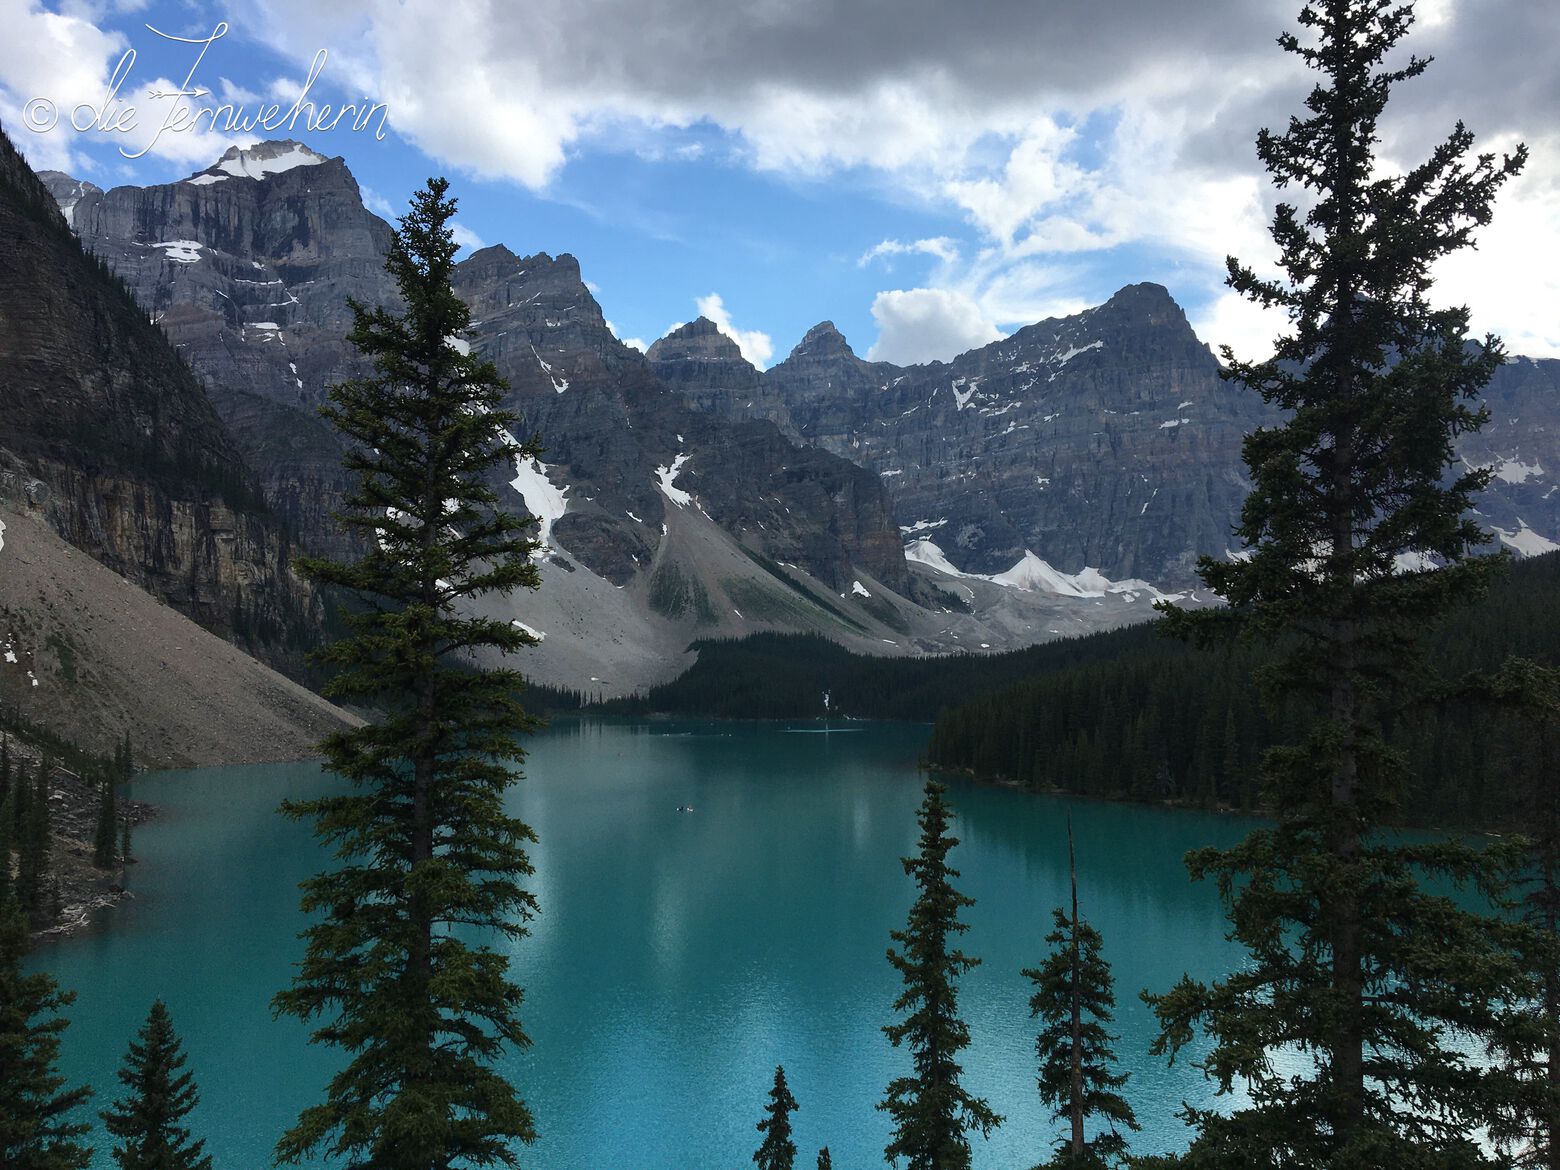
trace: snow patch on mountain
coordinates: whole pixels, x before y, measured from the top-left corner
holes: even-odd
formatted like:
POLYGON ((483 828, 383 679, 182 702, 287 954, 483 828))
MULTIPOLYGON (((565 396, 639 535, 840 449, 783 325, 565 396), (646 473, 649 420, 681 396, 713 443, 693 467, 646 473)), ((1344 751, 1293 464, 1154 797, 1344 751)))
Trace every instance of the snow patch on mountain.
POLYGON ((570 383, 568 379, 554 376, 552 365, 540 357, 533 344, 531 346, 533 354, 557 393, 561 394, 569 388, 570 383))
POLYGON ((1011 568, 1002 573, 990 575, 966 573, 953 566, 939 546, 929 539, 923 537, 906 544, 905 559, 925 565, 939 572, 964 579, 983 580, 1024 592, 1041 592, 1076 598, 1101 598, 1113 594, 1124 594, 1131 601, 1140 593, 1145 593, 1156 599, 1168 597, 1147 581, 1139 579, 1112 581, 1094 568, 1086 567, 1077 574, 1069 574, 1058 570, 1028 549, 1024 557, 1011 568))
POLYGON ((153 243, 145 246, 164 250, 164 255, 167 260, 183 264, 197 263, 201 258, 200 253, 202 246, 198 241, 183 239, 153 243))
POLYGON ((1498 527, 1493 529, 1502 542, 1525 557, 1560 551, 1560 544, 1543 536, 1529 527, 1523 519, 1518 519, 1519 528, 1514 532, 1509 532, 1498 527))
POLYGON ((1104 348, 1104 340, 1096 340, 1082 346, 1074 346, 1054 359, 1058 365, 1065 365, 1076 357, 1090 350, 1104 348))
POLYGON ((539 642, 543 641, 547 636, 545 632, 536 629, 517 619, 512 619, 511 624, 518 629, 534 638, 539 642))
POLYGON ((682 467, 690 459, 687 454, 679 453, 669 466, 659 466, 655 469, 657 482, 660 489, 671 501, 681 507, 687 507, 692 501, 691 494, 685 490, 674 487, 674 482, 682 467))
POLYGON ((1532 479, 1541 478, 1546 474, 1544 468, 1539 463, 1527 464, 1515 458, 1504 460, 1494 468, 1494 477, 1499 480, 1508 484, 1519 485, 1527 482, 1532 479))
POLYGON ((1437 565, 1436 561, 1427 553, 1420 551, 1398 553, 1394 558, 1393 571, 1397 573, 1406 573, 1426 571, 1435 569, 1437 565))
POLYGON ((527 511, 539 521, 538 538, 545 550, 551 547, 550 537, 553 524, 566 513, 568 485, 558 488, 548 478, 548 468, 533 456, 517 455, 515 459, 516 476, 510 483, 511 487, 521 495, 527 511))
MULTIPOLYGON (((263 142, 247 148, 230 147, 215 165, 207 170, 207 175, 215 172, 234 177, 262 179, 303 166, 319 165, 329 161, 326 157, 294 140, 263 142)), ((196 181, 201 176, 191 176, 190 182, 196 181)), ((219 181, 214 174, 210 182, 219 181)))

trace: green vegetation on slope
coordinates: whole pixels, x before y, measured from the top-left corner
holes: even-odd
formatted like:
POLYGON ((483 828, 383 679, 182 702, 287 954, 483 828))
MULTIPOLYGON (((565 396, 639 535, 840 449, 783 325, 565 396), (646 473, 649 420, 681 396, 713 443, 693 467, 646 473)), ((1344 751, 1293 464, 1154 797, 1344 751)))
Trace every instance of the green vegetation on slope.
MULTIPOLYGON (((928 754, 934 766, 969 770, 979 776, 1097 796, 1177 800, 1209 805, 1256 806, 1255 770, 1262 751, 1273 743, 1292 742, 1306 725, 1296 706, 1265 711, 1252 684, 1253 672, 1272 659, 1269 646, 1240 642, 1203 652, 1133 630, 1099 636, 1099 646, 1120 652, 1099 654, 1074 670, 1046 670, 1025 681, 972 699, 939 715, 928 754)), ((1414 779, 1403 811, 1417 823, 1487 825, 1505 822, 1511 811, 1510 795, 1497 780, 1500 754, 1493 749, 1489 712, 1477 698, 1455 698, 1437 713, 1399 711, 1386 726, 1389 742, 1406 753, 1414 779)), ((1520 653, 1552 665, 1560 659, 1560 553, 1519 563, 1493 585, 1489 597, 1427 635, 1428 658, 1453 681, 1475 670, 1496 670, 1508 654, 1520 653)))

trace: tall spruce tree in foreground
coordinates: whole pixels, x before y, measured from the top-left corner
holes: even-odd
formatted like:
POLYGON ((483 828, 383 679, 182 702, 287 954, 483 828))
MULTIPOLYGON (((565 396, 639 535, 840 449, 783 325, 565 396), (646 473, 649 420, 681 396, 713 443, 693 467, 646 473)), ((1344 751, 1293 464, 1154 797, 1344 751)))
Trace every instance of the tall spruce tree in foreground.
POLYGON ((317 662, 338 669, 325 693, 384 713, 375 723, 333 735, 323 745, 328 769, 353 782, 351 794, 287 804, 289 816, 313 819, 316 836, 333 847, 340 868, 305 881, 302 909, 320 918, 304 932, 307 952, 292 987, 275 996, 276 1010, 315 1023, 314 1041, 341 1048, 348 1058, 321 1103, 306 1109, 276 1147, 279 1160, 297 1162, 318 1154, 376 1170, 425 1170, 519 1162, 515 1145, 534 1139, 533 1116, 494 1066, 504 1049, 529 1045, 518 1016, 523 992, 508 978, 506 955, 472 938, 474 930, 518 939, 536 904, 519 882, 532 871, 524 848, 532 830, 504 812, 503 798, 523 753, 516 736, 534 725, 515 697, 523 682, 515 669, 477 668, 472 652, 515 652, 536 640, 507 621, 469 616, 464 602, 538 584, 530 524, 500 510, 487 477, 501 462, 538 451, 510 437, 514 416, 499 409, 504 385, 492 364, 464 353, 453 343, 469 324, 469 311, 452 290, 454 202, 437 178, 416 194, 394 233, 386 265, 406 305, 403 316, 355 304, 351 342, 374 364, 374 376, 334 387, 324 412, 348 441, 347 468, 359 477, 342 522, 365 538, 366 554, 357 563, 303 562, 310 576, 359 598, 349 636, 319 652, 317 662))
POLYGON ((91 1161, 91 1148, 79 1142, 91 1127, 73 1119, 76 1110, 91 1094, 87 1087, 65 1088, 65 1078, 56 1069, 60 1037, 68 1022, 59 1013, 75 999, 72 993, 60 991, 54 979, 45 973, 23 974, 20 964, 28 948, 28 921, 15 897, 0 902, 0 1165, 9 1170, 81 1170, 91 1161))
POLYGON ((1043 1023, 1035 1045, 1039 1060, 1038 1091, 1043 1102, 1054 1109, 1053 1117, 1068 1122, 1068 1135, 1057 1144, 1055 1156, 1045 1165, 1060 1170, 1102 1170, 1125 1156, 1127 1142, 1119 1127, 1139 1129, 1133 1110, 1119 1091, 1129 1076, 1114 1071, 1113 1037, 1107 1031, 1115 1003, 1111 970, 1101 953, 1101 934, 1079 916, 1071 819, 1068 826, 1071 914, 1058 907, 1053 912, 1055 928, 1045 939, 1052 949, 1041 967, 1022 971, 1037 987, 1030 1001, 1031 1015, 1043 1023), (1108 1126, 1089 1139, 1086 1124, 1098 1118, 1108 1126))
POLYGON ((968 1170, 970 1159, 969 1130, 978 1129, 983 1136, 1002 1121, 983 1100, 968 1093, 961 1085, 962 1068, 957 1057, 969 1042, 969 1029, 957 1012, 957 977, 981 962, 950 946, 951 939, 969 928, 957 915, 974 900, 956 890, 950 882, 960 874, 947 865, 947 854, 959 842, 948 833, 952 814, 945 800, 946 786, 929 777, 918 815, 920 831, 918 854, 900 860, 920 891, 909 912, 906 928, 890 932, 902 950, 889 949, 886 956, 902 976, 904 988, 893 1006, 905 1019, 882 1029, 895 1047, 908 1047, 914 1065, 911 1074, 893 1079, 879 1108, 890 1114, 895 1126, 884 1156, 891 1162, 904 1158, 909 1170, 968 1170))
POLYGON ((755 1126, 764 1136, 752 1160, 760 1170, 793 1170, 796 1148, 791 1135, 790 1115, 797 1109, 798 1105, 786 1082, 783 1066, 777 1066, 765 1117, 755 1126))
POLYGON ((131 1042, 118 1078, 129 1092, 102 1114, 108 1132, 120 1141, 112 1153, 120 1170, 211 1170, 212 1158, 204 1153, 204 1140, 194 1139, 190 1128, 182 1123, 200 1099, 191 1072, 182 1071, 187 1060, 164 1003, 156 999, 136 1039, 131 1042))
POLYGON ((1402 175, 1385 174, 1374 156, 1378 120, 1394 87, 1424 71, 1423 59, 1382 64, 1410 27, 1412 11, 1381 0, 1321 0, 1300 12, 1306 40, 1286 33, 1279 42, 1322 76, 1284 134, 1261 133, 1257 152, 1280 188, 1303 188, 1306 209, 1281 203, 1271 226, 1287 279, 1268 280, 1231 258, 1229 285, 1258 303, 1286 310, 1291 325, 1268 362, 1240 362, 1225 350, 1230 375, 1287 413, 1287 423, 1249 435, 1244 452, 1254 485, 1237 528, 1251 557, 1232 563, 1201 562, 1202 577, 1230 604, 1226 611, 1170 614, 1172 629, 1206 638, 1231 623, 1285 651, 1261 680, 1267 695, 1307 704, 1311 718, 1303 742, 1269 751, 1262 766, 1265 795, 1279 822, 1232 849, 1189 854, 1191 875, 1215 878, 1248 961, 1212 986, 1186 979, 1153 1002, 1163 1029, 1157 1048, 1174 1056, 1203 1031, 1213 1042, 1200 1064, 1222 1092, 1244 1087, 1249 1100, 1228 1114, 1189 1105, 1193 1165, 1256 1167, 1421 1167, 1481 1164, 1473 1131, 1494 1114, 1494 1085, 1464 1055, 1468 1037, 1489 1033, 1495 1012, 1520 986, 1497 944, 1502 928, 1423 890, 1425 875, 1482 883, 1489 860, 1458 843, 1400 844, 1377 831, 1396 809, 1406 768, 1382 737, 1383 720, 1428 689, 1415 638, 1449 608, 1478 594, 1493 563, 1469 554, 1483 539, 1467 513, 1488 472, 1452 469, 1452 439, 1483 421, 1469 403, 1503 358, 1496 341, 1466 345, 1467 309, 1433 309, 1427 300, 1432 262, 1469 244, 1500 186, 1521 168, 1525 155, 1468 157, 1473 137, 1460 123, 1423 164, 1402 175), (1437 572, 1395 573, 1398 556, 1429 553, 1446 566, 1437 572))

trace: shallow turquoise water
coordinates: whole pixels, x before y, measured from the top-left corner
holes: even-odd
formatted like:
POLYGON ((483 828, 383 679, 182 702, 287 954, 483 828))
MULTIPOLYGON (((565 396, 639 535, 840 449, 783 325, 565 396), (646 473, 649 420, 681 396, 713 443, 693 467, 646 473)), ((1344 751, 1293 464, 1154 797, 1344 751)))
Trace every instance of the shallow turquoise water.
MULTIPOLYGON (((880 1033, 899 985, 883 954, 914 893, 897 860, 914 847, 925 726, 864 724, 830 735, 791 732, 778 725, 693 723, 641 725, 565 722, 536 737, 512 808, 538 830, 533 886, 543 913, 512 953, 533 1048, 511 1056, 508 1070, 536 1114, 540 1138, 523 1163, 547 1170, 682 1170, 749 1165, 774 1064, 783 1063, 801 1108, 794 1120, 801 1166, 825 1143, 841 1168, 881 1165, 889 1120, 872 1107, 907 1061, 880 1033)), ((136 781, 135 795, 160 805, 163 814, 138 834, 132 900, 108 915, 103 929, 44 948, 34 957, 78 993, 64 1047, 65 1072, 98 1086, 100 1107, 118 1089, 112 1073, 154 995, 167 1000, 205 1097, 196 1119, 220 1170, 259 1170, 279 1133, 318 1095, 334 1063, 293 1021, 273 1021, 267 1004, 299 956, 296 883, 322 863, 306 829, 273 814, 281 798, 316 793, 332 782, 311 764, 168 773, 136 781)), ((1167 988, 1183 971, 1212 976, 1236 961, 1211 887, 1189 885, 1179 859, 1188 848, 1236 841, 1248 825, 1232 818, 1047 798, 955 781, 960 888, 977 899, 962 946, 985 961, 962 982, 962 1007, 973 1033, 965 1082, 1008 1120, 975 1150, 977 1170, 1033 1165, 1054 1133, 1034 1093, 1033 1036, 1021 968, 1039 963, 1051 912, 1066 893, 1065 814, 1072 812, 1078 844, 1081 910, 1102 932, 1117 979, 1119 1050, 1144 1129, 1134 1147, 1145 1152, 1182 1145, 1181 1100, 1206 1101, 1210 1092, 1194 1070, 1148 1057, 1153 1021, 1136 992, 1167 988)))

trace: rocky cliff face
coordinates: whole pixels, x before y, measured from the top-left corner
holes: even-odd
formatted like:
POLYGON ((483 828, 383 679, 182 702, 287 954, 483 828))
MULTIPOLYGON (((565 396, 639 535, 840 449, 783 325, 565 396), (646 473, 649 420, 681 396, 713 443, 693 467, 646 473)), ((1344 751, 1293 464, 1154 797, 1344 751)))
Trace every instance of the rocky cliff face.
MULTIPOLYGON (((1143 284, 1125 287, 1103 305, 1073 317, 1043 321, 949 362, 903 368, 860 360, 829 321, 811 329, 786 360, 763 374, 756 389, 729 354, 703 341, 703 362, 682 359, 688 326, 652 347, 652 364, 697 406, 774 418, 787 432, 877 471, 894 495, 896 515, 916 557, 945 560, 963 571, 990 574, 1014 570, 1029 552, 1071 575, 1091 567, 1111 580, 1144 579, 1166 588, 1192 585, 1198 555, 1225 555, 1248 485, 1240 451, 1243 434, 1277 418, 1255 395, 1221 380, 1217 363, 1163 287, 1143 284)), ((1560 537, 1560 363, 1519 359, 1500 370, 1487 392, 1493 422, 1483 433, 1462 438, 1458 452, 1473 464, 1495 467, 1498 476, 1479 503, 1487 527, 1502 543, 1525 552, 1547 551, 1560 537)))
POLYGON ((0 495, 11 505, 39 516, 64 539, 204 626, 278 661, 296 663, 298 648, 311 641, 320 622, 316 597, 290 570, 292 547, 285 529, 267 509, 256 481, 194 374, 111 273, 81 248, 51 197, 8 141, 0 137, 0 348, 6 375, 0 382, 0 495))

